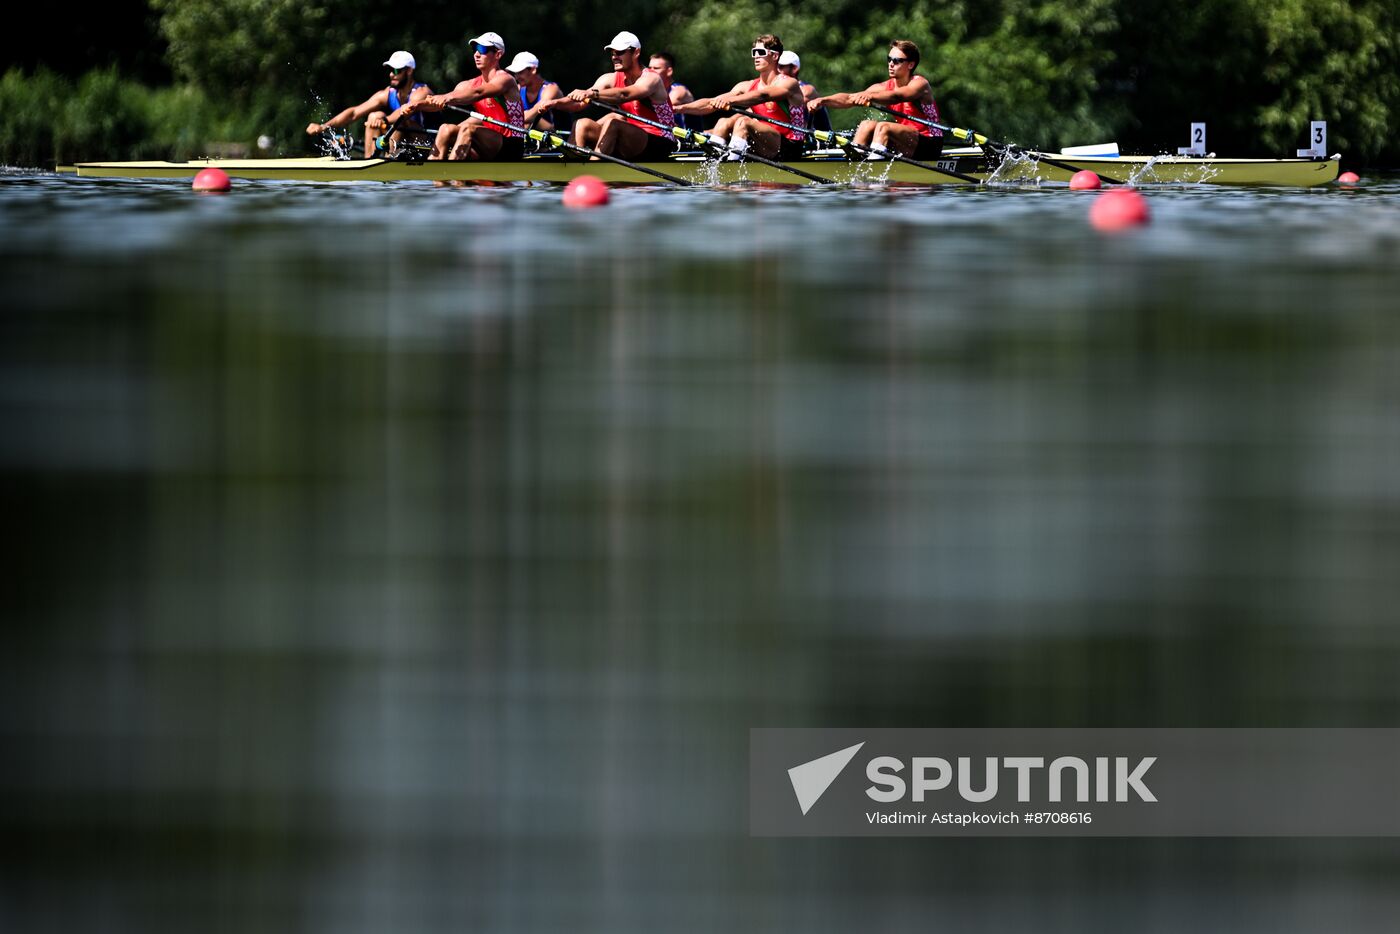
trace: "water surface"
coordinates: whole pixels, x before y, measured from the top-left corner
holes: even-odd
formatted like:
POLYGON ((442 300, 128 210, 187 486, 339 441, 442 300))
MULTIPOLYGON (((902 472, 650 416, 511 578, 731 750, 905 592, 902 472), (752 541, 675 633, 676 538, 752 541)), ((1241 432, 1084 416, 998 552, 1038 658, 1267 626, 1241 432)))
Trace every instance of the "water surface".
POLYGON ((1152 224, 1128 235, 1097 235, 1085 220, 1092 194, 1053 190, 617 190, 604 210, 569 212, 553 189, 241 183, 227 196, 196 196, 182 183, 1 174, 0 488, 11 541, 8 650, 0 655, 0 823, 6 834, 0 925, 8 929, 651 931, 952 929, 1364 930, 1393 920, 1400 849, 1390 840, 751 840, 746 833, 747 729, 757 726, 1395 726, 1400 720, 1400 462, 1399 183, 1374 178, 1355 190, 1151 190, 1152 224))

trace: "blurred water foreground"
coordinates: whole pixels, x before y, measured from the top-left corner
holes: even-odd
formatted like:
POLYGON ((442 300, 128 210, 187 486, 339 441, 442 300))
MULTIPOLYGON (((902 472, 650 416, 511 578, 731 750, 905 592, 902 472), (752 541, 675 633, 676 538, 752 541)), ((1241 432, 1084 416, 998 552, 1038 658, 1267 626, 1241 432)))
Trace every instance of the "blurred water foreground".
POLYGON ((240 185, 230 197, 194 197, 179 183, 98 182, 0 176, 0 275, 7 292, 0 343, 0 487, 12 547, 6 591, 12 644, 0 656, 1 930, 430 931, 1003 930, 1374 930, 1394 922, 1400 849, 1393 840, 766 840, 747 837, 746 746, 753 726, 1395 726, 1400 708, 1400 469, 1397 184, 1380 180, 1357 192, 1183 190, 1151 193, 1154 224, 1126 238, 1092 234, 1085 197, 1061 191, 619 191, 603 212, 562 212, 557 189, 436 190, 406 186, 240 185))

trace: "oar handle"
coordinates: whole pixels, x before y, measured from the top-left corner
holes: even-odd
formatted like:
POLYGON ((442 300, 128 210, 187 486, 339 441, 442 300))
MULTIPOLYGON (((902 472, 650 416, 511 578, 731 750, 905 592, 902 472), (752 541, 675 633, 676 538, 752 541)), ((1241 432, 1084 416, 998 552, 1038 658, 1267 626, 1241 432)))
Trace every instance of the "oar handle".
POLYGON ((873 153, 885 158, 913 165, 928 171, 947 176, 972 184, 981 184, 981 180, 969 175, 948 170, 914 159, 892 151, 877 151, 870 147, 855 143, 848 134, 844 135, 829 131, 820 131, 791 124, 741 108, 731 107, 725 108, 738 114, 802 133, 821 142, 833 142, 840 146, 849 148, 868 154, 873 153))
POLYGON ((949 133, 958 139, 971 142, 979 146, 998 146, 985 136, 968 129, 952 127, 871 103, 864 106, 876 111, 907 120, 949 133))
POLYGON ((668 131, 680 138, 695 141, 697 136, 700 145, 735 153, 744 160, 757 162, 806 179, 819 184, 830 184, 831 180, 813 174, 778 161, 744 151, 728 150, 712 142, 707 135, 694 131, 673 127, 640 116, 594 99, 591 103, 604 109, 623 115, 630 119, 668 131))
POLYGON ((588 102, 592 105, 622 115, 629 119, 641 124, 664 130, 680 140, 703 146, 714 146, 706 134, 677 125, 669 126, 660 122, 626 111, 619 107, 601 101, 595 98, 588 102))
POLYGON ((446 105, 452 109, 468 113, 486 123, 516 132, 538 142, 546 142, 590 157, 594 157, 617 164, 640 173, 651 175, 679 186, 689 187, 694 184, 687 180, 598 151, 577 145, 554 133, 514 125, 475 111, 471 111, 446 105))

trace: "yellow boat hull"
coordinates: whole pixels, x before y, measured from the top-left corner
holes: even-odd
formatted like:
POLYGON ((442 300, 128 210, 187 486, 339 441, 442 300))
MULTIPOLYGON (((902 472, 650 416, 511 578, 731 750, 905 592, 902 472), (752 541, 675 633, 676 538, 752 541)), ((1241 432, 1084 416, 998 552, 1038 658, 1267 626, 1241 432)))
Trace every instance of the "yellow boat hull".
MULTIPOLYGON (((409 162, 382 160, 337 160, 329 157, 243 160, 212 159, 183 162, 94 162, 58 167, 60 173, 99 178, 189 178, 206 167, 216 166, 238 179, 316 182, 351 181, 379 182, 564 183, 581 174, 591 174, 611 183, 659 184, 658 178, 613 163, 573 161, 547 155, 514 162, 409 162)), ((1109 181, 1143 185, 1205 184, 1304 187, 1331 183, 1339 176, 1339 159, 1242 159, 1132 156, 1096 157, 1049 155, 1074 170, 1033 161, 1010 163, 993 172, 977 150, 954 150, 936 162, 938 167, 986 181, 1025 184, 1068 182, 1075 169, 1090 169, 1109 181)), ((792 163, 805 171, 840 184, 970 184, 958 178, 904 163, 851 161, 837 157, 813 157, 792 163)), ((681 157, 645 166, 700 184, 811 184, 800 176, 755 162, 711 162, 695 157, 681 157)))

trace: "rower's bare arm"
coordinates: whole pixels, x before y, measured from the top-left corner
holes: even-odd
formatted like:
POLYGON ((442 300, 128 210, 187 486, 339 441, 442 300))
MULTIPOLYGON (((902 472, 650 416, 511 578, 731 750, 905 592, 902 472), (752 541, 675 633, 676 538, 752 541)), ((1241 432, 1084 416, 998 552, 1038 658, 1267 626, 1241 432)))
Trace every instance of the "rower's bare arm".
POLYGON ((409 100, 386 118, 386 123, 396 124, 398 120, 410 115, 420 109, 421 102, 432 96, 431 88, 424 84, 423 86, 414 88, 410 94, 409 100))
POLYGON ((707 115, 717 109, 716 98, 701 98, 679 105, 673 105, 673 112, 684 115, 707 115))
POLYGON ((856 106, 853 100, 854 94, 839 92, 822 97, 816 97, 807 102, 808 111, 814 111, 824 107, 832 109, 844 109, 856 106))
POLYGON ((448 106, 461 107, 472 103, 484 95, 471 86, 471 81, 461 81, 449 92, 439 95, 432 95, 425 98, 417 105, 417 109, 429 111, 439 111, 448 106))
POLYGON ((536 104, 527 110, 524 115, 524 121, 527 126, 533 122, 556 105, 550 102, 558 102, 562 96, 562 92, 557 84, 550 84, 544 85, 536 104))
POLYGON ((569 112, 575 112, 584 108, 590 102, 601 95, 604 90, 610 87, 613 79, 610 73, 601 76, 591 87, 583 89, 576 89, 553 105, 553 109, 557 109, 569 112))
POLYGON ((740 100, 747 92, 750 82, 742 81, 735 84, 729 91, 710 99, 713 103, 711 110, 724 109, 730 106, 738 105, 740 100))
POLYGON ((348 108, 323 123, 310 123, 306 129, 307 135, 316 135, 328 128, 341 128, 377 110, 381 110, 387 107, 387 91, 381 90, 361 104, 353 107, 348 108))
POLYGON ((886 103, 916 102, 923 99, 929 94, 930 86, 926 78, 915 75, 906 86, 886 90, 882 89, 883 99, 874 98, 875 102, 886 103))
POLYGON ((861 94, 853 96, 853 101, 856 105, 901 103, 922 100, 929 92, 929 82, 921 76, 914 76, 906 86, 890 89, 881 84, 874 85, 861 94))
POLYGON ((632 84, 621 87, 609 87, 600 89, 596 95, 598 99, 614 104, 623 103, 653 98, 664 89, 660 78, 654 72, 643 71, 641 76, 632 84))

